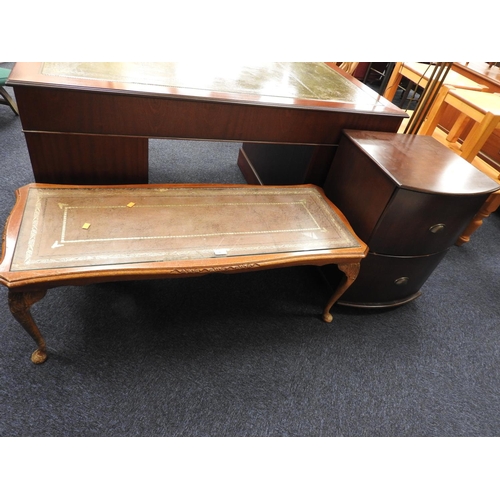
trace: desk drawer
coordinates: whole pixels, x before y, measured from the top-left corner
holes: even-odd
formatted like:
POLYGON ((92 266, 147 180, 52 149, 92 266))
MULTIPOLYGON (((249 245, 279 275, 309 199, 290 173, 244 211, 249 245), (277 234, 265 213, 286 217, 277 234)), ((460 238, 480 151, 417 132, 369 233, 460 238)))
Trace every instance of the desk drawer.
MULTIPOLYGON (((431 255, 415 257, 400 257, 380 255, 371 253, 362 261, 359 275, 355 282, 345 293, 338 304, 362 307, 386 307, 402 304, 419 296, 420 289, 446 254, 448 250, 431 255)), ((326 275, 329 281, 333 282, 330 273, 334 271, 333 266, 328 266, 326 275)))
POLYGON ((381 254, 411 256, 432 254, 443 250, 454 244, 472 218, 482 206, 488 194, 477 195, 457 196, 419 192, 399 188, 395 193, 387 205, 370 237, 367 242, 372 252, 381 254))

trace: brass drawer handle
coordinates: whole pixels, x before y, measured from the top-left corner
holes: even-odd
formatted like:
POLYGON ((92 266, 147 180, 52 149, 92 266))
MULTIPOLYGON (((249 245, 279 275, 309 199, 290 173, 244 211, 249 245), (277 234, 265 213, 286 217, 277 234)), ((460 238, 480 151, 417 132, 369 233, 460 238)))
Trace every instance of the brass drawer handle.
POLYGON ((400 285, 406 285, 408 283, 409 279, 409 277, 400 277, 395 280, 394 283, 399 286, 400 285))
POLYGON ((438 224, 436 224, 430 227, 429 230, 431 233, 435 234, 445 229, 445 224, 441 223, 438 224))

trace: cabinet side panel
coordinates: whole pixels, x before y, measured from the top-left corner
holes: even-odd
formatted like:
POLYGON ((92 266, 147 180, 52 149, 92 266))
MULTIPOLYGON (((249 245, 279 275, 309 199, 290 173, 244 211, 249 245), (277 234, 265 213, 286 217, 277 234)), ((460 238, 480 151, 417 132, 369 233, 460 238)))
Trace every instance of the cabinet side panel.
POLYGON ((373 231, 379 219, 395 190, 394 182, 363 152, 353 143, 344 136, 341 141, 325 183, 324 190, 329 199, 342 211, 359 237, 370 246, 370 239, 373 231))

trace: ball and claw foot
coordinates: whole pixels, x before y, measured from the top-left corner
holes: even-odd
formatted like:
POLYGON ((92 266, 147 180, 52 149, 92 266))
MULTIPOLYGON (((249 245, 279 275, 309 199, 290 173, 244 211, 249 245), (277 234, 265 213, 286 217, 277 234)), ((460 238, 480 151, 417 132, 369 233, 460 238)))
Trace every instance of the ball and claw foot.
POLYGON ((325 322, 330 323, 332 322, 333 318, 333 317, 329 312, 325 312, 322 317, 325 322))
POLYGON ((42 364, 47 358, 47 352, 39 349, 37 349, 32 353, 31 357, 31 361, 35 364, 42 364))

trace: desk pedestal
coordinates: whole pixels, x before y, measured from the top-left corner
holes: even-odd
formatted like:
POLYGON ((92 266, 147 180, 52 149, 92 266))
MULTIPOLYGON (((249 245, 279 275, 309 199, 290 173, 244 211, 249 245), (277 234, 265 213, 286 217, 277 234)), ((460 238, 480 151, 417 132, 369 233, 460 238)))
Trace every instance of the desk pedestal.
POLYGON ((324 187, 326 194, 343 212, 358 235, 367 242, 370 252, 362 264, 358 280, 342 298, 342 304, 362 307, 388 307, 404 304, 419 296, 421 288, 487 198, 499 185, 432 137, 376 132, 345 131, 324 187))
POLYGON ((129 184, 148 183, 148 138, 142 138, 86 135, 76 134, 25 132, 25 136, 30 157, 35 180, 39 183, 84 184, 129 184))
POLYGON ((272 144, 260 144, 244 143, 239 153, 238 160, 238 165, 246 180, 250 184, 273 185, 288 185, 310 183, 322 186, 325 180, 336 150, 337 146, 288 145, 272 144))

